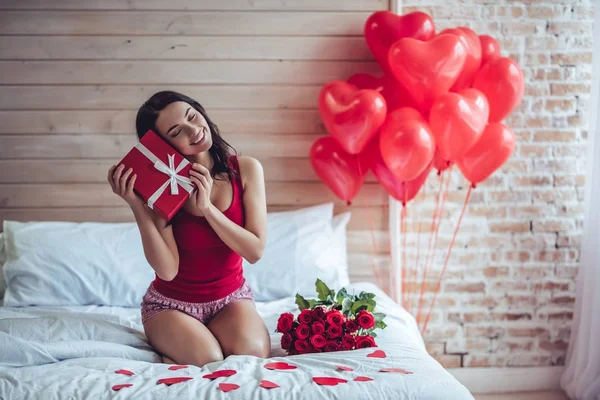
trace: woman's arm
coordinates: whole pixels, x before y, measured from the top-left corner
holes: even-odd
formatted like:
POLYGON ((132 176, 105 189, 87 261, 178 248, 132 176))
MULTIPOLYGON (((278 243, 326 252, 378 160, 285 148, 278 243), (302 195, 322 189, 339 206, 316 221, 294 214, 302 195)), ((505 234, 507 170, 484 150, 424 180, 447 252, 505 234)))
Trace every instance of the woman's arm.
POLYGON ((170 281, 177 275, 179 262, 178 250, 176 245, 171 226, 167 226, 166 222, 157 214, 151 211, 133 191, 136 176, 131 168, 124 172, 124 165, 119 165, 118 167, 114 166, 109 170, 108 179, 114 193, 124 199, 131 208, 135 217, 141 236, 145 255, 148 262, 155 271, 158 277, 164 280, 170 281))
POLYGON ((212 186, 212 179, 208 170, 199 164, 194 166, 191 177, 199 188, 197 195, 196 204, 214 230, 224 243, 253 265, 262 257, 266 241, 267 219, 267 213, 264 176, 263 170, 259 161, 250 157, 239 157, 240 171, 244 190, 243 197, 243 203, 245 215, 245 226, 241 227, 228 218, 210 202, 210 190, 212 186))

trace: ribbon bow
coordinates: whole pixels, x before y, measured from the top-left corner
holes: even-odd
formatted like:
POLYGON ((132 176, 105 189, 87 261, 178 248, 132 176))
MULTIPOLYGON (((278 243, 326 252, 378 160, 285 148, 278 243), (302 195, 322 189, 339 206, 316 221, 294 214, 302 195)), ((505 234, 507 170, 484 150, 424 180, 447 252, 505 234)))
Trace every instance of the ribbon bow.
POLYGON ((169 165, 167 165, 142 144, 138 142, 135 147, 145 156, 149 159, 154 162, 154 168, 170 177, 160 188, 156 190, 153 194, 147 201, 148 207, 152 209, 155 203, 162 195, 169 185, 171 195, 179 195, 179 185, 190 194, 194 189, 194 188, 190 179, 181 175, 177 174, 190 163, 184 157, 177 167, 175 167, 175 154, 169 154, 168 159, 169 165))

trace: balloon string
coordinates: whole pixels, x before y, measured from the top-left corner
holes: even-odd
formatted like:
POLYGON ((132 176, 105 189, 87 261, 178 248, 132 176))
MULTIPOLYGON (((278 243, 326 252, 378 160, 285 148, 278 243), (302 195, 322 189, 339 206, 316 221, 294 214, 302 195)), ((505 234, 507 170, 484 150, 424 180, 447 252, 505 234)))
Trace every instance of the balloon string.
POLYGON ((431 303, 422 329, 420 334, 424 334, 431 316, 431 312, 441 286, 441 282, 447 266, 452 250, 455 240, 463 218, 465 214, 468 203, 470 199, 473 188, 472 184, 468 190, 463 206, 461 213, 458 220, 451 240, 449 246, 448 251, 446 255, 443 267, 437 283, 433 298, 431 303))
MULTIPOLYGON (((419 274, 421 270, 420 265, 420 258, 421 228, 421 223, 419 217, 419 213, 417 207, 417 203, 415 203, 412 214, 413 222, 417 224, 417 251, 416 260, 413 272, 413 279, 415 283, 415 290, 418 282, 419 274)), ((426 185, 424 185, 422 194, 421 199, 426 198, 426 185)), ((410 307, 413 311, 413 315, 415 315, 413 307, 412 302, 413 301, 412 296, 410 300, 410 307)))
POLYGON ((418 306, 416 318, 419 325, 421 316, 421 311, 423 303, 424 292, 425 288, 429 262, 433 249, 433 240, 436 234, 436 225, 442 196, 446 174, 443 170, 439 176, 439 187, 436 199, 436 203, 432 217, 431 223, 429 240, 427 253, 423 269, 418 306))
POLYGON ((407 292, 406 287, 407 289, 407 280, 408 276, 406 268, 406 249, 407 245, 406 236, 406 222, 407 210, 406 203, 403 203, 402 207, 401 216, 401 232, 403 241, 402 246, 403 247, 402 252, 402 263, 403 287, 402 293, 403 303, 402 305, 405 306, 406 304, 407 292))
MULTIPOLYGON (((370 233, 372 244, 372 249, 373 251, 370 258, 371 265, 377 286, 383 289, 382 285, 383 283, 377 267, 375 261, 375 256, 379 254, 378 245, 377 247, 374 231, 374 226, 371 205, 366 201, 367 214, 367 218, 369 225, 370 229, 370 233)), ((355 157, 358 167, 359 175, 362 176, 362 169, 361 164, 357 157, 355 157)))

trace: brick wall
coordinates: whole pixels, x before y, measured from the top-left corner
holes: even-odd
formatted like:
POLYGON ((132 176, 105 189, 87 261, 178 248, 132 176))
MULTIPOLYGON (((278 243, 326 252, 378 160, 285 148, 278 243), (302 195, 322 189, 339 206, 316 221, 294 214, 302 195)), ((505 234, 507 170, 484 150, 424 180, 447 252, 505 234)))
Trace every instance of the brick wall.
MULTIPOLYGON (((560 365, 564 363, 575 299, 575 284, 582 232, 587 126, 591 79, 593 2, 589 0, 518 1, 502 0, 408 0, 400 2, 402 13, 418 10, 425 11, 433 17, 439 31, 445 28, 461 25, 469 26, 480 34, 489 34, 500 41, 504 53, 519 62, 526 77, 526 91, 521 106, 506 120, 518 136, 517 149, 505 167, 475 191, 425 336, 430 353, 447 367, 484 367, 560 365)), ((450 199, 442 227, 436 266, 441 265, 442 257, 462 203, 462 196, 450 199)), ((467 187, 465 180, 454 171, 453 188, 467 187)), ((431 178, 427 191, 434 194, 438 183, 431 178)), ((430 209, 430 203, 416 206, 430 209)))

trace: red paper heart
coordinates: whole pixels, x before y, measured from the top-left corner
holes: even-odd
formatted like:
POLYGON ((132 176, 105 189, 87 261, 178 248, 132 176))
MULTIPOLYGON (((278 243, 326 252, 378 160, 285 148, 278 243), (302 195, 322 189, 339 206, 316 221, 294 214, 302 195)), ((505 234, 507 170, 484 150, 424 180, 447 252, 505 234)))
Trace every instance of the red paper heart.
POLYGON ((112 386, 112 390, 117 391, 121 390, 121 389, 133 386, 133 384, 120 384, 112 386))
POLYGON ((122 369, 118 370, 116 370, 115 373, 120 374, 131 376, 135 374, 134 373, 128 370, 122 369))
POLYGON ((469 88, 475 76, 479 70, 482 62, 482 52, 480 40, 477 34, 472 30, 466 27, 457 27, 459 28, 446 29, 439 33, 442 34, 453 34, 460 37, 462 43, 465 47, 467 51, 467 57, 459 76, 451 89, 453 91, 458 91, 469 88))
POLYGON ((349 203, 356 195, 360 189, 364 180, 367 170, 361 170, 361 166, 358 161, 358 157, 351 155, 344 151, 338 142, 330 136, 317 139, 313 144, 310 151, 310 157, 311 165, 316 174, 337 197, 349 203))
POLYGON ((220 383, 218 387, 220 387, 218 388, 224 392, 227 392, 239 389, 240 387, 240 386, 236 384, 226 383, 220 383))
POLYGON ((347 380, 339 378, 331 377, 313 377, 313 381, 319 385, 326 386, 335 386, 342 383, 347 383, 347 380))
POLYGON ((435 152, 435 140, 428 123, 424 120, 419 112, 411 108, 402 108, 391 112, 381 130, 379 144, 382 158, 392 174, 401 181, 411 181, 423 173, 433 159, 435 152))
POLYGON ((465 155, 468 151, 480 138, 487 124, 489 115, 489 105, 485 95, 478 90, 470 88, 457 93, 447 93, 439 97, 433 104, 429 118, 430 127, 440 154, 444 160, 453 162, 465 155))
POLYGON ((509 127, 501 123, 489 123, 478 142, 471 148, 467 154, 457 161, 457 165, 462 173, 472 184, 476 184, 486 179, 495 171, 503 165, 510 157, 515 147, 515 135, 509 127))
POLYGON ((426 41, 433 37, 435 32, 435 26, 431 17, 425 13, 417 11, 400 16, 389 11, 380 11, 372 14, 365 23, 364 33, 367 44, 371 51, 382 67, 386 71, 390 70, 388 58, 388 54, 390 49, 394 43, 403 38, 410 37, 419 40, 426 41))
POLYGON ((265 365, 264 368, 271 370, 292 370, 297 368, 296 366, 288 364, 289 363, 283 362, 274 362, 265 365))
POLYGON ((358 376, 353 380, 359 382, 364 382, 371 381, 374 379, 369 377, 363 376, 358 376))
POLYGON ((187 366, 186 366, 174 365, 176 366, 172 366, 167 369, 174 371, 182 369, 185 369, 189 367, 187 366))
POLYGON ((406 88, 399 83, 395 78, 387 75, 377 78, 365 73, 358 73, 348 78, 347 82, 355 86, 359 89, 367 89, 379 91, 385 100, 388 113, 398 108, 405 107, 417 107, 416 103, 406 88))
POLYGON ((458 36, 450 34, 441 34, 426 42, 410 38, 401 39, 391 47, 389 55, 390 66, 394 77, 402 83, 417 102, 421 110, 428 110, 436 98, 445 93, 453 86, 462 70, 467 56, 467 51, 458 36))
POLYGON ((337 368, 338 369, 344 371, 353 371, 353 368, 338 365, 337 368))
POLYGON ((490 109, 489 118, 490 123, 502 121, 520 102, 524 93, 524 75, 518 64, 512 59, 505 57, 501 57, 489 62, 483 67, 479 71, 474 79, 472 87, 482 92, 488 100, 490 109))
POLYGON ((406 374, 412 374, 412 372, 399 368, 383 368, 378 372, 388 372, 406 374))
POLYGON ((163 384, 170 385, 179 383, 191 380, 194 379, 191 377, 174 377, 170 378, 163 378, 158 380, 156 384, 163 384))
POLYGON ((319 94, 318 105, 320 115, 327 130, 338 142, 347 153, 352 154, 360 153, 377 132, 386 119, 387 107, 384 97, 377 91, 368 89, 357 90, 355 86, 343 81, 332 81, 323 86, 319 94))
POLYGON ((368 354, 367 357, 374 358, 385 358, 387 357, 386 353, 382 350, 377 350, 372 353, 368 354))
POLYGON ((262 380, 259 386, 263 388, 270 389, 275 388, 279 388, 280 386, 271 381, 267 380, 262 380))
POLYGON ((204 375, 203 378, 212 379, 214 379, 222 377, 228 377, 236 374, 237 372, 234 370, 219 370, 210 374, 204 375))

